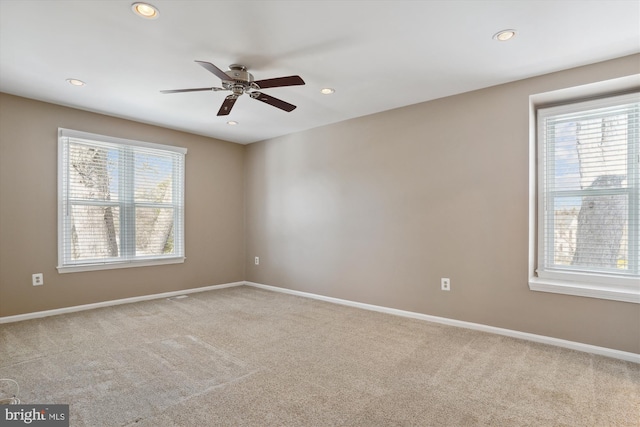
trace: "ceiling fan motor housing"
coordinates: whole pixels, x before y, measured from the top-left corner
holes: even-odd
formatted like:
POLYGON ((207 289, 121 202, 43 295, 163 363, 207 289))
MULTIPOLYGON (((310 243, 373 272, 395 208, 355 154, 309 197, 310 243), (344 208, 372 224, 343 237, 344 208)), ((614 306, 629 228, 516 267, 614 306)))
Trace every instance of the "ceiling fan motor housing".
POLYGON ((238 81, 250 84, 254 79, 253 75, 248 72, 247 71, 245 66, 236 64, 229 65, 229 70, 225 72, 230 78, 231 81, 238 81))
POLYGON ((252 86, 254 79, 253 75, 248 72, 245 66, 237 64, 231 64, 225 74, 230 77, 228 81, 223 81, 222 84, 225 89, 231 90, 233 94, 239 96, 248 91, 252 86))

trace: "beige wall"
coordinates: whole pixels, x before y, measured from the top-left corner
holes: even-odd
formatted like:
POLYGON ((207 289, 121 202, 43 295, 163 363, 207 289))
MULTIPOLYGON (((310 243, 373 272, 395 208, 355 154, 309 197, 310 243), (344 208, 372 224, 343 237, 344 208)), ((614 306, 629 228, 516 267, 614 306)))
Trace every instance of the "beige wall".
POLYGON ((528 212, 528 95, 614 78, 640 72, 638 55, 433 101, 262 142, 244 146, 17 97, 0 93, 0 317, 11 315, 244 280, 340 298, 533 333, 622 350, 640 353, 640 305, 530 291, 527 284, 528 212), (185 264, 66 274, 57 274, 56 133, 58 126, 112 136, 187 147, 186 204, 186 260, 185 264), (45 286, 32 287, 30 274, 44 272, 45 286), (439 291, 439 277, 451 277, 452 292, 439 291), (255 267, 252 257, 260 256, 261 264, 255 267))
POLYGON ((530 291, 528 287, 528 165, 529 95, 640 73, 638 55, 432 101, 250 145, 246 153, 246 280, 350 300, 484 324, 622 350, 640 353, 640 305, 635 304, 530 291), (439 290, 440 277, 451 277, 452 291, 445 292, 439 290), (260 266, 255 266, 252 257, 260 256, 260 266))
POLYGON ((244 146, 31 100, 0 93, 0 317, 137 296, 239 281, 244 279, 244 220, 243 178, 244 146), (57 257, 57 127, 61 127, 118 137, 186 147, 185 226, 186 260, 184 264, 131 268, 93 272, 59 274, 56 269, 57 257), (44 273, 44 286, 32 287, 31 273, 44 273))

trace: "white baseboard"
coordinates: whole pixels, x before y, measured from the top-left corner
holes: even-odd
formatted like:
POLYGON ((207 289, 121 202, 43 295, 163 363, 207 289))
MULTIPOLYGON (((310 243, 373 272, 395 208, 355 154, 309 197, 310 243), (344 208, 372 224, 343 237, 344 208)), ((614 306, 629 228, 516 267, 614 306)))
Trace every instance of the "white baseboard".
POLYGON ((93 309, 131 303, 156 299, 168 298, 181 295, 244 285, 246 282, 233 282, 231 283, 201 287, 148 295, 107 301, 102 302, 42 311, 10 316, 0 317, 0 324, 15 322, 32 319, 93 309))
POLYGON ((550 337, 496 327, 402 310, 362 303, 331 297, 251 282, 242 281, 223 284, 128 298, 43 311, 10 316, 0 317, 0 324, 20 321, 117 305, 157 299, 174 297, 180 295, 245 285, 272 291, 304 297, 353 307, 421 320, 501 335, 570 349, 628 361, 640 364, 640 354, 633 353, 550 337))
POLYGON ((640 364, 640 354, 628 352, 576 342, 545 336, 469 322, 435 316, 362 303, 283 288, 251 282, 244 282, 246 285, 267 290, 315 299, 328 302, 374 311, 411 318, 490 333, 546 344, 623 360, 640 364))

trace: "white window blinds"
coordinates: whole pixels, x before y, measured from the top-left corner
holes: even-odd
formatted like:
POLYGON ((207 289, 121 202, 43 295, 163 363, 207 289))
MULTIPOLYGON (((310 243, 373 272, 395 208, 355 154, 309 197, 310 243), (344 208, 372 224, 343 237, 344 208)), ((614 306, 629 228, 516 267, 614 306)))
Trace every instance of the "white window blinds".
POLYGON ((108 268, 184 261, 184 160, 186 149, 175 147, 113 138, 64 129, 59 129, 59 269, 74 267, 108 268))
POLYGON ((640 283, 640 175, 639 122, 640 98, 638 93, 542 109, 538 110, 538 256, 537 273, 539 277, 590 283, 605 283, 636 289, 640 283))

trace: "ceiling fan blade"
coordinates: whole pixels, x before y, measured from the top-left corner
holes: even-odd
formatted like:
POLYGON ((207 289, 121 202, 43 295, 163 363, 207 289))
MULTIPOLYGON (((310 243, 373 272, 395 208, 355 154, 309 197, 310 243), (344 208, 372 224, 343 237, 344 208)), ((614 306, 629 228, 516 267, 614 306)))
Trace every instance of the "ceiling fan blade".
POLYGON ((229 114, 235 103, 237 99, 237 95, 228 95, 226 98, 217 114, 219 116, 225 116, 229 114))
POLYGON ((291 76, 283 77, 254 81, 255 85, 256 83, 260 89, 263 89, 275 87, 291 86, 300 85, 305 85, 304 80, 299 76, 295 75, 291 76))
POLYGON ((213 64, 208 62, 195 60, 197 61, 194 62, 196 62, 209 71, 217 76, 222 80, 227 81, 232 79, 223 71, 217 67, 213 64))
POLYGON ((215 91, 224 90, 226 89, 215 87, 210 87, 206 88, 195 88, 185 89, 165 90, 161 90, 160 92, 165 94, 172 93, 192 92, 201 91, 215 91))
POLYGON ((265 94, 261 92, 253 92, 249 95, 253 98, 266 103, 275 107, 281 109, 285 111, 290 112, 297 108, 295 105, 286 102, 274 97, 265 94))

